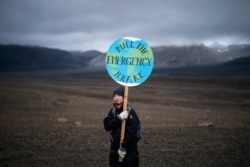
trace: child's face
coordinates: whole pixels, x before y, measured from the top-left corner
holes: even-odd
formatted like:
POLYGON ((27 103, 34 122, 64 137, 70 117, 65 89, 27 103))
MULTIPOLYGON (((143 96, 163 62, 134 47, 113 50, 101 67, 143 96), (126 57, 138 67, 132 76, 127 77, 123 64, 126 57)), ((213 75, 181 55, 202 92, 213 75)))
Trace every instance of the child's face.
POLYGON ((117 95, 119 94, 115 94, 113 98, 113 102, 116 104, 122 104, 123 102, 123 96, 117 95))

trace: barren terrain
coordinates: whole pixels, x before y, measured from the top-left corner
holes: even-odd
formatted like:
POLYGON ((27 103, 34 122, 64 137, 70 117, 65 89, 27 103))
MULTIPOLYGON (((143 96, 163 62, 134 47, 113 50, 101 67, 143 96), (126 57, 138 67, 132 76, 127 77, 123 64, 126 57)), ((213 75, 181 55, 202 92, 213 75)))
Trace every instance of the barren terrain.
MULTIPOLYGON (((142 85, 129 88, 129 104, 134 107, 141 119, 143 128, 143 139, 139 142, 140 162, 140 167, 211 167, 217 166, 234 167, 238 166, 245 167, 250 167, 250 79, 236 78, 193 78, 152 76, 142 85)), ((107 76, 94 76, 90 77, 82 76, 42 76, 2 75, 0 77, 0 166, 14 166, 83 167, 108 167, 109 133, 104 131, 102 122, 112 104, 112 90, 118 85, 107 76)))

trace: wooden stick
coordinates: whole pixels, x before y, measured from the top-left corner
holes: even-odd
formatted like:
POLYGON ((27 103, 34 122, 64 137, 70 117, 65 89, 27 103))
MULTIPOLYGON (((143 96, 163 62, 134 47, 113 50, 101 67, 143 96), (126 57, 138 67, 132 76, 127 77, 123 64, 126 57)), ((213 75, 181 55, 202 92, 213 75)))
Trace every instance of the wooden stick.
MULTIPOLYGON (((128 86, 125 86, 124 97, 123 108, 123 112, 126 111, 127 111, 128 96, 128 86)), ((123 120, 121 126, 120 142, 120 146, 122 143, 124 138, 125 132, 125 130, 126 120, 123 120)), ((119 155, 119 162, 122 162, 123 160, 119 155)))

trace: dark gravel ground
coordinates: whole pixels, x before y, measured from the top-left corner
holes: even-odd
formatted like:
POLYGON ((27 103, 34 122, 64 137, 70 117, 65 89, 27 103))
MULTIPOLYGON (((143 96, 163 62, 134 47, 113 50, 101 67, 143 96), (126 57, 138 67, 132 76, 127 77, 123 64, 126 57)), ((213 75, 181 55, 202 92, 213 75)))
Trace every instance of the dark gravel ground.
MULTIPOLYGON (((46 125, 42 127, 37 127, 30 125, 23 128, 21 124, 16 127, 5 127, 1 126, 0 141, 0 166, 59 166, 64 167, 73 166, 96 167, 103 167, 108 166, 108 151, 109 147, 108 138, 108 134, 99 128, 92 128, 76 127, 68 122, 61 125, 53 126, 46 125)), ((182 166, 189 167, 199 166, 210 167, 214 166, 237 167, 235 166, 248 167, 250 164, 250 131, 246 128, 237 128, 233 129, 225 128, 203 127, 175 127, 171 128, 164 128, 144 129, 144 138, 139 142, 140 158, 140 166, 145 167, 178 167, 182 166)))
MULTIPOLYGON (((131 89, 129 98, 135 107, 142 121, 143 129, 143 139, 139 142, 140 162, 140 167, 250 167, 250 118, 249 107, 250 97, 249 80, 205 79, 164 79, 160 78, 146 84, 139 89, 131 89), (207 121, 211 122, 210 126, 198 125, 207 121)), ((103 128, 102 121, 111 105, 111 92, 115 85, 109 78, 89 78, 84 79, 74 78, 61 78, 0 76, 0 167, 99 167, 108 167, 109 135, 103 128)))

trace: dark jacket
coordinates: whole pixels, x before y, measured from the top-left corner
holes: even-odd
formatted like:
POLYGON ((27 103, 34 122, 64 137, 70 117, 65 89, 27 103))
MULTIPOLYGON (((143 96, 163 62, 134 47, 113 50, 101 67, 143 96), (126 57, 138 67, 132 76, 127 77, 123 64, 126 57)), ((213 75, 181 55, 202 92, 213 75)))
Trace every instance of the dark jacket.
MULTIPOLYGON (((124 139, 121 146, 125 149, 126 149, 127 153, 132 152, 137 152, 137 139, 138 121, 138 117, 134 109, 132 108, 128 117, 126 120, 125 131, 124 139)), ((118 109, 116 108, 115 116, 113 113, 111 108, 109 112, 107 117, 103 120, 105 130, 110 132, 111 136, 110 135, 111 147, 111 151, 116 151, 119 149, 120 145, 120 138, 121 126, 121 122, 122 122, 117 115, 118 115, 122 112, 122 108, 120 109, 118 109)))

